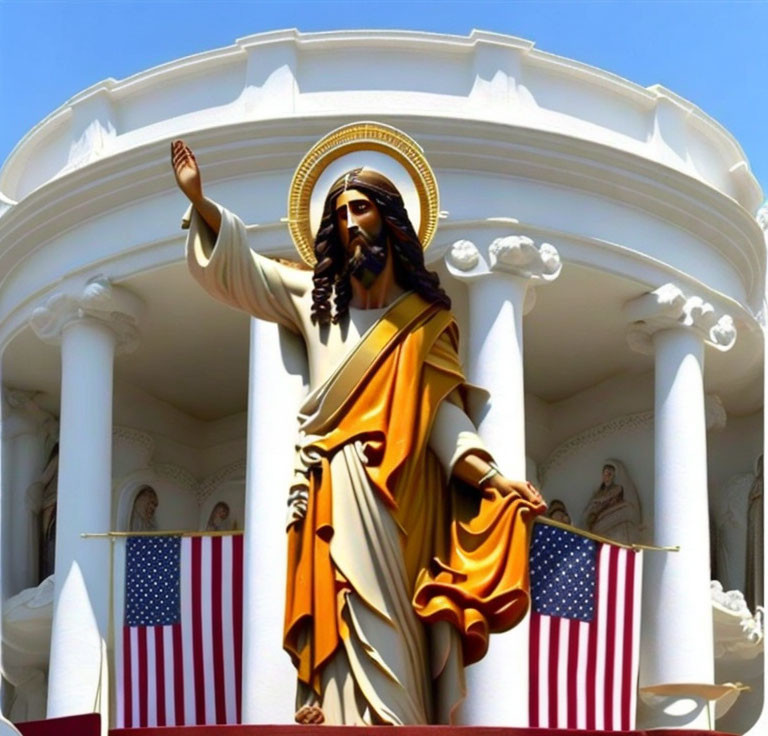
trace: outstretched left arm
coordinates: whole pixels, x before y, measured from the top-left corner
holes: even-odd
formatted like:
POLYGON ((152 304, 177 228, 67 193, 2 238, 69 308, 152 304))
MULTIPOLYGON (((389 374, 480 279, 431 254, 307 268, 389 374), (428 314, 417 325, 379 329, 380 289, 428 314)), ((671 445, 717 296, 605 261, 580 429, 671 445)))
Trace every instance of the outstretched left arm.
POLYGON ((448 476, 453 476, 486 494, 492 494, 496 492, 503 497, 513 494, 520 497, 542 511, 546 510, 546 505, 539 491, 529 482, 522 480, 512 480, 504 476, 494 465, 491 453, 484 446, 476 431, 475 425, 462 408, 459 393, 454 393, 442 401, 437 411, 429 441, 430 447, 440 460, 448 476))

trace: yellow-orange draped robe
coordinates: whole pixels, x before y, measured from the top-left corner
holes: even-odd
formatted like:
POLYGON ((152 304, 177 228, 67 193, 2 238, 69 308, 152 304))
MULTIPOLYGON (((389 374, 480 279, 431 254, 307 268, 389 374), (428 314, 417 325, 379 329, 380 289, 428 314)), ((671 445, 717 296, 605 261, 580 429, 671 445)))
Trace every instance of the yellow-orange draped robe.
MULTIPOLYGON (((410 293, 396 302, 368 332, 325 382, 315 388, 300 412, 302 457, 311 459, 304 467, 309 492, 306 518, 290 526, 284 643, 295 662, 305 701, 321 702, 331 722, 419 723, 446 719, 461 696, 461 666, 479 660, 487 650, 489 633, 510 628, 524 615, 528 601, 527 554, 532 509, 519 499, 480 496, 478 490, 450 488, 442 466, 427 445, 437 415, 444 417, 447 403, 462 401, 464 378, 458 357, 458 334, 452 314, 410 293), (432 678, 446 680, 442 704, 439 688, 432 688, 432 678)), ((188 260, 193 274, 209 292, 224 302, 303 332, 313 368, 313 325, 306 319, 309 303, 301 272, 273 277, 274 265, 249 251, 242 223, 224 209, 222 227, 213 249, 210 232, 194 221, 188 244, 188 260)))
POLYGON ((319 691, 323 666, 335 655, 347 630, 339 609, 339 591, 349 584, 335 567, 331 552, 334 489, 328 459, 355 440, 364 443, 366 474, 370 484, 389 509, 401 531, 402 552, 415 611, 424 622, 448 621, 460 632, 464 664, 479 660, 487 649, 489 632, 508 630, 524 616, 528 602, 527 560, 530 507, 518 499, 493 497, 487 499, 450 493, 440 467, 426 444, 439 404, 465 383, 458 357, 458 332, 451 314, 413 294, 396 305, 371 331, 325 388, 330 395, 315 422, 311 446, 323 459, 312 475, 306 520, 289 529, 289 575, 285 619, 285 646, 294 657, 301 680, 319 691))

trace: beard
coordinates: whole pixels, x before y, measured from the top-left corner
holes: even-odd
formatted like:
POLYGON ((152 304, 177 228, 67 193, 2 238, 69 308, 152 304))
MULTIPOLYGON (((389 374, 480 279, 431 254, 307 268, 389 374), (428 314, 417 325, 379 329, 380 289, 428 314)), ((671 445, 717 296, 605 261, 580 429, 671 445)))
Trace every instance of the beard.
POLYGON ((371 287, 386 265, 387 255, 387 238, 383 227, 378 236, 373 237, 361 231, 350 242, 349 246, 352 253, 347 262, 347 273, 358 280, 366 290, 371 287))

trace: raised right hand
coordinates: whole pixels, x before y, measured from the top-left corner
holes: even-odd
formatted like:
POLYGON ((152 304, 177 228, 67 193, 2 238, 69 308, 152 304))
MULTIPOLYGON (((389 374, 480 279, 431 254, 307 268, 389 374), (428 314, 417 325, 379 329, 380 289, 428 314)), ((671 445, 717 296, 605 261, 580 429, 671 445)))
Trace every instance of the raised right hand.
POLYGON ((203 200, 202 183, 200 171, 193 153, 183 140, 176 140, 171 143, 171 155, 173 170, 177 184, 183 193, 194 205, 203 200))

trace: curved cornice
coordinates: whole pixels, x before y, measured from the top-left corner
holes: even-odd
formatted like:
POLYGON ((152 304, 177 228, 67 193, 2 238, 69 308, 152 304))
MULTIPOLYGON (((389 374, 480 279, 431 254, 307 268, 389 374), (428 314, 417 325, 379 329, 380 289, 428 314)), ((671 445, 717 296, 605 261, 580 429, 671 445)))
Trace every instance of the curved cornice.
POLYGON ((536 49, 531 41, 483 31, 460 36, 408 31, 340 31, 302 34, 295 30, 282 30, 240 38, 233 45, 176 60, 121 80, 108 79, 82 91, 35 126, 17 145, 0 171, 0 190, 11 200, 20 199, 64 171, 89 165, 103 157, 189 129, 208 127, 212 120, 245 121, 278 115, 286 121, 341 109, 338 95, 351 94, 356 118, 367 111, 379 118, 384 110, 397 114, 432 111, 435 117, 495 121, 567 134, 571 139, 595 141, 662 163, 707 183, 740 202, 750 212, 758 208, 763 196, 737 141, 722 126, 691 103, 659 85, 645 88, 602 70, 536 49), (384 67, 391 76, 390 86, 375 85, 368 90, 346 86, 339 70, 353 58, 358 79, 379 75, 384 67), (189 91, 198 83, 209 91, 189 91), (227 72, 225 85, 215 75, 227 72), (175 95, 175 103, 157 104, 175 95))
MULTIPOLYGON (((755 311, 761 299, 765 257, 762 233, 754 219, 739 204, 698 180, 647 159, 588 141, 575 141, 567 136, 503 124, 458 120, 438 120, 425 116, 389 116, 382 119, 414 134, 424 146, 437 172, 462 170, 543 182, 624 203, 693 234, 730 263, 744 285, 749 308, 755 311)), ((62 233, 151 197, 173 190, 173 182, 168 166, 167 141, 147 144, 101 160, 59 178, 36 190, 0 219, 0 291, 17 266, 34 251, 62 233)), ((188 139, 204 160, 208 181, 244 177, 259 172, 291 172, 309 145, 323 133, 349 119, 332 116, 292 121, 244 122, 189 133, 188 139)), ((145 239, 135 246, 145 248, 152 242, 145 239)))

